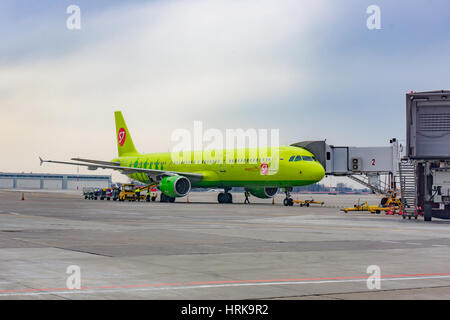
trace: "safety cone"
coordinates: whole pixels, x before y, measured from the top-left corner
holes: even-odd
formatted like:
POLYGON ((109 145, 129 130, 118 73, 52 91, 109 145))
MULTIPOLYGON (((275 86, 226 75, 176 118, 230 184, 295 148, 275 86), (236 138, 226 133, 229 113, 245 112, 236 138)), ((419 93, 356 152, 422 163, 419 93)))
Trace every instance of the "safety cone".
POLYGON ((24 193, 22 191, 22 198, 21 199, 22 201, 25 200, 24 197, 24 193))
POLYGON ((189 199, 189 195, 188 194, 186 203, 190 203, 189 199))
POLYGON ((275 203, 274 198, 272 198, 272 205, 276 204, 275 203))

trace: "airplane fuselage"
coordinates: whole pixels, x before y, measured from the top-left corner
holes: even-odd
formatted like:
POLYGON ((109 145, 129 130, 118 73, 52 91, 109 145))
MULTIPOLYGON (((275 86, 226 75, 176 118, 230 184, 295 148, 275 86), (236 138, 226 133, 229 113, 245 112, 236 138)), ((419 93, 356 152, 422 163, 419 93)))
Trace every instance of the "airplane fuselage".
MULTIPOLYGON (((150 169, 180 172, 198 173, 202 175, 203 179, 196 181, 192 181, 192 187, 228 188, 235 187, 250 187, 254 186, 263 187, 292 187, 312 184, 321 180, 325 174, 324 168, 315 158, 313 154, 303 148, 287 146, 277 148, 278 152, 272 152, 272 148, 261 148, 256 150, 252 149, 241 149, 233 150, 234 156, 229 157, 229 150, 223 150, 218 157, 211 156, 211 152, 191 152, 188 157, 176 160, 171 152, 133 155, 115 158, 111 162, 118 162, 123 167, 150 169), (278 166, 275 162, 278 158, 278 166)), ((130 173, 129 177, 147 184, 151 182, 149 177, 144 173, 130 173)))

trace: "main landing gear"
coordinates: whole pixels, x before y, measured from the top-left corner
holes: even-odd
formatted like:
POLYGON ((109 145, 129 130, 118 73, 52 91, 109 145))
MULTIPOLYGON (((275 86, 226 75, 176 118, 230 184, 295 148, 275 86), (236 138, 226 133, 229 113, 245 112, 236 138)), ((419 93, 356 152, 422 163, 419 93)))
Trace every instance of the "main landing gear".
POLYGON ((232 188, 225 188, 224 191, 226 192, 219 193, 218 196, 218 202, 221 203, 232 203, 232 194, 228 192, 232 188))
POLYGON ((294 199, 290 198, 290 192, 292 191, 292 187, 286 187, 285 189, 286 197, 283 201, 284 206, 293 206, 293 200, 294 199))
POLYGON ((175 197, 171 197, 166 195, 162 193, 161 192, 160 198, 160 202, 171 202, 171 203, 175 202, 175 197))

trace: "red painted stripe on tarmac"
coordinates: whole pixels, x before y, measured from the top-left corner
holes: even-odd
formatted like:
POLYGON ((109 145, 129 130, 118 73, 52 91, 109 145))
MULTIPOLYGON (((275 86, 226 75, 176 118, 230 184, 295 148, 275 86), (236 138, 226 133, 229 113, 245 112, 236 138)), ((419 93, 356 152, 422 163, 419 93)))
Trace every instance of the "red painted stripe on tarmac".
MULTIPOLYGON (((347 280, 368 279, 369 276, 365 275, 366 276, 354 276, 332 277, 299 278, 266 279, 262 280, 234 280, 212 281, 208 281, 176 283, 145 284, 127 285, 118 285, 90 287, 82 287, 79 289, 57 288, 33 289, 35 288, 18 289, 0 290, 0 293, 20 293, 39 292, 66 291, 70 290, 77 291, 89 290, 110 289, 137 288, 164 287, 171 287, 195 285, 233 284, 270 283, 290 282, 313 281, 347 280)), ((412 274, 388 275, 380 276, 381 279, 398 278, 408 278, 413 277, 418 278, 422 277, 445 276, 450 276, 450 273, 425 273, 423 274, 412 274)))

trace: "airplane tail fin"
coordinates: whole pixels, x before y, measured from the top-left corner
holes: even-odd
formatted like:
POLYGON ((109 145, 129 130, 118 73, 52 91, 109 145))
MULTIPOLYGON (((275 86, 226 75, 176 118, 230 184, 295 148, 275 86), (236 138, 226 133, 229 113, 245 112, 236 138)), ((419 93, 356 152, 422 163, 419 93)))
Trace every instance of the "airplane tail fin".
POLYGON ((116 136, 118 149, 118 153, 119 157, 124 156, 138 155, 138 152, 135 147, 123 117, 121 111, 116 111, 115 114, 116 136))

